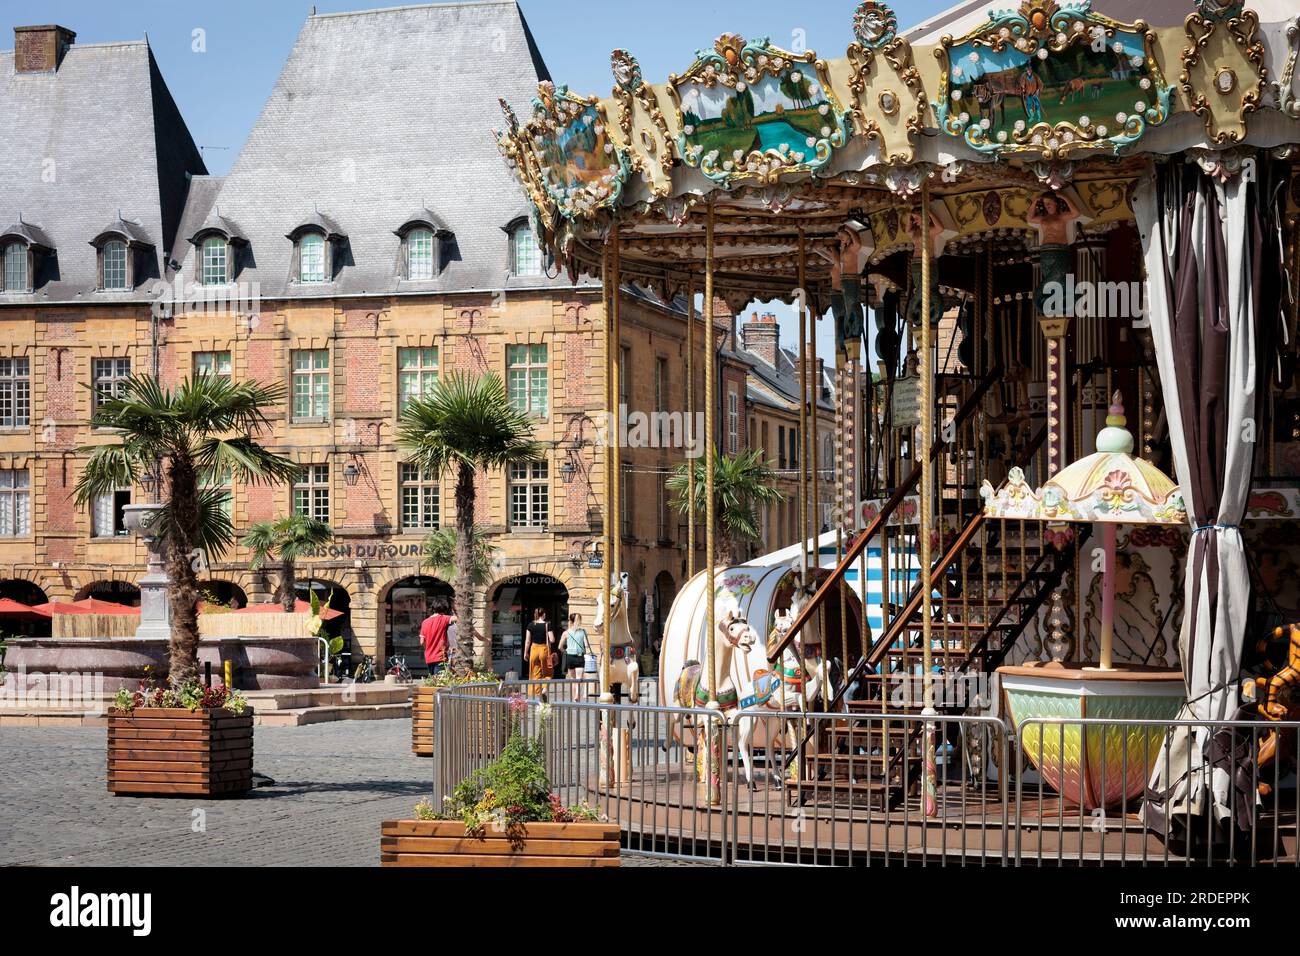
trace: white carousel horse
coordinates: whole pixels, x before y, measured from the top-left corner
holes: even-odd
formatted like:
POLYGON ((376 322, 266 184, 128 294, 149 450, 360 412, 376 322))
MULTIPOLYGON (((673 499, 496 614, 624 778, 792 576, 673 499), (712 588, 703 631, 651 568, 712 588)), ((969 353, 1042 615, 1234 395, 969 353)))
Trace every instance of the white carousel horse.
MULTIPOLYGON (((726 723, 738 727, 737 744, 747 784, 751 790, 755 789, 752 753, 754 727, 765 713, 780 709, 807 711, 828 685, 829 669, 820 652, 821 639, 812 622, 783 653, 780 668, 774 672, 760 670, 755 672, 743 696, 735 689, 731 677, 732 656, 737 649, 746 655, 758 636, 739 611, 732 610, 718 621, 714 638, 714 654, 719 674, 723 674, 717 695, 710 695, 706 684, 704 668, 699 661, 686 661, 674 686, 672 703, 681 708, 700 707, 715 699, 726 723)), ((776 613, 776 644, 788 632, 799 612, 811 597, 814 589, 801 583, 797 586, 790 610, 776 613)), ((675 714, 669 717, 665 749, 674 737, 682 718, 675 714)), ((779 774, 772 772, 773 781, 780 787, 779 774)))
MULTIPOLYGON (((602 680, 608 680, 601 687, 601 700, 611 700, 610 689, 615 683, 625 688, 628 699, 634 704, 638 702, 640 672, 628 619, 628 608, 630 589, 628 572, 622 572, 611 579, 610 603, 612 626, 605 629, 606 651, 609 655, 607 671, 602 672, 602 680)), ((594 627, 604 626, 604 605, 599 603, 594 627)))
MULTIPOLYGON (((821 652, 822 638, 817 629, 817 620, 813 617, 783 652, 779 671, 774 674, 760 672, 755 675, 753 700, 740 702, 744 705, 736 717, 738 732, 738 745, 749 789, 755 790, 752 765, 752 745, 755 727, 765 711, 776 710, 806 712, 830 689, 830 665, 821 652)), ((816 588, 801 581, 796 587, 789 611, 775 613, 773 634, 768 641, 768 647, 781 643, 814 593, 816 588)), ((781 774, 775 770, 769 770, 771 780, 778 789, 782 786, 781 774)), ((793 722, 787 719, 781 733, 793 737, 793 722)))

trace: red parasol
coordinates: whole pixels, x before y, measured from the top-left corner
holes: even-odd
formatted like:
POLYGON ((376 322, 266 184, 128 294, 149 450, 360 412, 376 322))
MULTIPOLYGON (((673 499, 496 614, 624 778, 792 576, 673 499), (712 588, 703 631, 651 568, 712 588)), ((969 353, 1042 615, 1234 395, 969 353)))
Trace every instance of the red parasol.
MULTIPOLYGON (((279 603, 251 604, 232 613, 275 613, 284 611, 279 603)), ((324 620, 331 620, 343 615, 343 612, 336 609, 322 607, 320 616, 324 620)), ((311 613, 311 607, 310 602, 299 599, 295 601, 294 613, 311 613)))

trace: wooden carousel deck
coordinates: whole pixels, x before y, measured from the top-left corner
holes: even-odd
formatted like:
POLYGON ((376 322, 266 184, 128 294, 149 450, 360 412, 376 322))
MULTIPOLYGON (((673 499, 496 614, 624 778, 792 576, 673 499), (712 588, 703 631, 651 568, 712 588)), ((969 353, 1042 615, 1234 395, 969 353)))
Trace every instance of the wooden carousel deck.
MULTIPOLYGON (((624 828, 628 849, 679 855, 721 857, 724 846, 736 863, 866 865, 872 863, 943 862, 982 865, 1202 865, 1209 861, 1200 852, 1186 857, 1143 827, 1134 814, 1086 818, 1054 796, 1039 796, 1035 788, 1003 801, 996 786, 942 786, 935 795, 936 814, 926 817, 919 796, 910 796, 888 812, 849 805, 851 794, 842 789, 831 795, 807 782, 782 789, 760 783, 755 791, 726 792, 721 805, 709 807, 696 784, 693 767, 664 765, 637 771, 629 783, 602 786, 594 777, 587 781, 588 798, 624 828)), ((1268 813, 1254 835, 1254 860, 1261 864, 1295 865, 1299 861, 1295 810, 1283 810, 1276 819, 1268 813)), ((1249 836, 1236 849, 1238 863, 1252 860, 1249 836)))

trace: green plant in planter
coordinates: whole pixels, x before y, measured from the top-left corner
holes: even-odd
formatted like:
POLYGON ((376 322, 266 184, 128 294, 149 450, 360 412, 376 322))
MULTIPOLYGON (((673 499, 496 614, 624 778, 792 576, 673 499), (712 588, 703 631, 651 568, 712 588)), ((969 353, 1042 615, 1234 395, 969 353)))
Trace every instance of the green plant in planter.
POLYGON ((494 672, 472 670, 457 674, 449 668, 445 668, 437 674, 425 676, 422 680, 422 686, 431 687, 451 687, 482 683, 499 683, 500 679, 494 672))
POLYGON ((146 677, 135 691, 119 688, 114 699, 114 706, 123 713, 130 714, 138 709, 161 708, 183 708, 191 711, 223 709, 235 715, 242 715, 247 707, 247 701, 241 694, 220 684, 209 687, 196 680, 164 687, 155 687, 151 677, 146 677))
MULTIPOLYGON (((599 811, 583 803, 567 807, 553 791, 545 765, 545 731, 549 718, 549 705, 541 705, 538 735, 526 734, 524 723, 528 702, 521 694, 510 697, 510 735, 500 757, 491 764, 472 773, 458 784, 446 800, 443 813, 433 818, 462 820, 469 834, 482 834, 488 826, 500 826, 515 839, 522 839, 524 826, 531 822, 564 822, 601 820, 599 811)), ((423 809, 417 805, 417 816, 423 809)))

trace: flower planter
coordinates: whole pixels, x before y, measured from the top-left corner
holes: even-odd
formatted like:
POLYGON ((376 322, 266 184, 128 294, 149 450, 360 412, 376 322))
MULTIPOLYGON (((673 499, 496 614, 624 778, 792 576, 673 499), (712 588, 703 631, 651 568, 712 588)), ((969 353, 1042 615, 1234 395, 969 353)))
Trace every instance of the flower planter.
POLYGON ((382 867, 616 867, 620 865, 619 827, 615 824, 596 822, 557 823, 527 823, 517 835, 488 829, 480 836, 468 835, 463 823, 456 821, 399 820, 382 822, 380 854, 382 867))
POLYGON ((413 689, 411 710, 412 726, 412 751, 416 756, 429 757, 433 756, 434 733, 434 711, 435 695, 440 688, 418 685, 413 689))
POLYGON ((107 789, 114 794, 212 796, 240 794, 252 789, 253 737, 253 713, 250 707, 240 716, 224 710, 192 711, 182 708, 140 708, 128 713, 115 708, 108 710, 108 746, 107 789))

